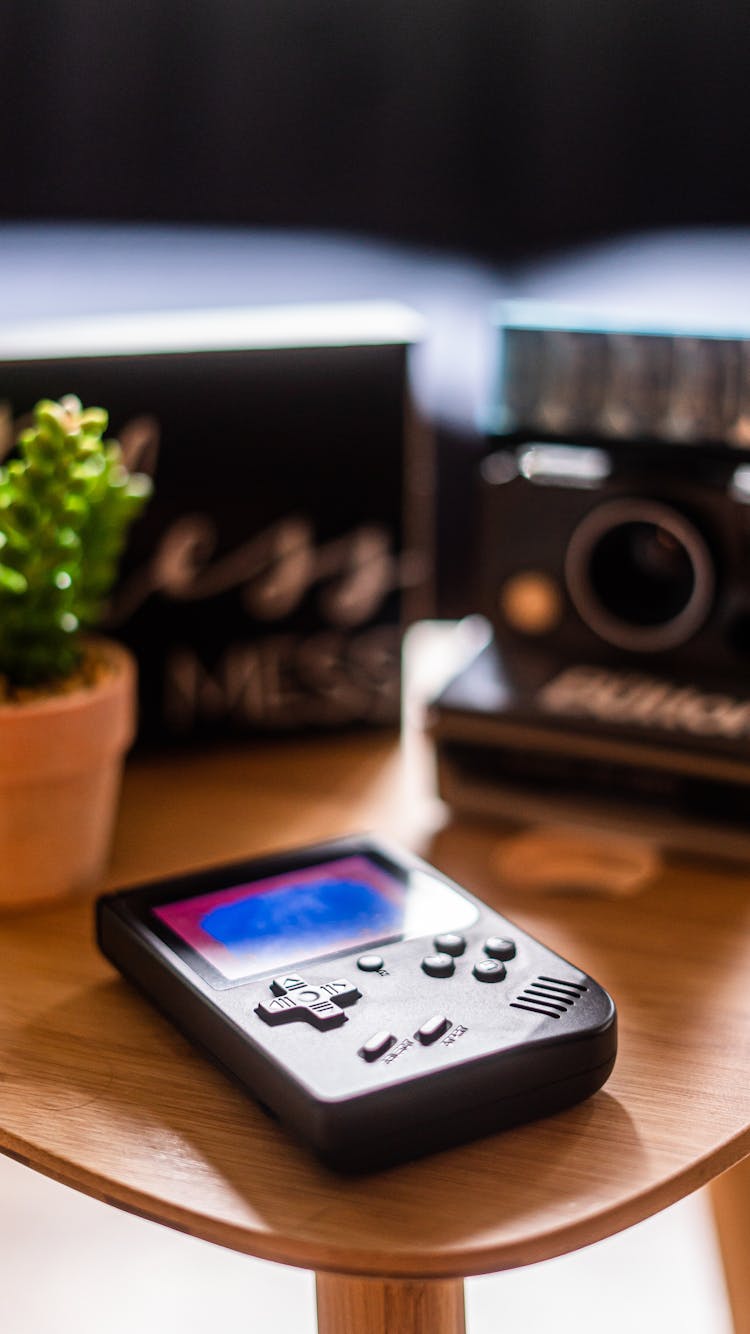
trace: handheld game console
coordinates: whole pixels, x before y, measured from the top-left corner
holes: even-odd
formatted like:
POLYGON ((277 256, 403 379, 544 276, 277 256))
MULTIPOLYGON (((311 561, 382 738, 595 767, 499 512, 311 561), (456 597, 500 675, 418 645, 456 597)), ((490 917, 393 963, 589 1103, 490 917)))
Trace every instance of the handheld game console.
POLYGON ((554 1112, 595 1092, 609 1076, 616 1054, 616 1012, 612 1000, 596 982, 418 858, 370 838, 352 838, 218 868, 103 896, 97 903, 97 939, 104 954, 186 1032, 235 1075, 270 1110, 332 1166, 345 1170, 368 1170, 554 1112))

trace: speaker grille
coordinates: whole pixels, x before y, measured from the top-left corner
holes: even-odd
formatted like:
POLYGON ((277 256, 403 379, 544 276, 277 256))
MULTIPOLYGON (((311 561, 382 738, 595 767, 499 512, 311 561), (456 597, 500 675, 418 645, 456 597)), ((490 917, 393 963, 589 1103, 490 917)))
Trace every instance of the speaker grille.
POLYGON ((530 984, 510 1003, 511 1007, 558 1019, 570 1010, 587 988, 583 983, 541 975, 530 984))

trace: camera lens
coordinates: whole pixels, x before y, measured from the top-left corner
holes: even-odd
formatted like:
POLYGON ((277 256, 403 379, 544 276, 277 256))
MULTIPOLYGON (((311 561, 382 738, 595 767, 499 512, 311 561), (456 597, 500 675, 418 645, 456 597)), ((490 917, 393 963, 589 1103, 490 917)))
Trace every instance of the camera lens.
POLYGON ((603 536, 591 551, 589 572, 592 588, 600 603, 619 619, 630 625, 650 626, 666 624, 681 613, 689 603, 695 587, 694 568, 688 552, 672 533, 660 525, 635 521, 619 525, 603 536))
POLYGON ((566 579, 571 597, 584 622, 603 639, 614 646, 638 652, 652 652, 673 648, 686 641, 704 621, 710 608, 714 585, 712 560, 704 539, 690 521, 664 504, 645 500, 621 500, 607 503, 588 513, 572 536, 566 559, 566 579))

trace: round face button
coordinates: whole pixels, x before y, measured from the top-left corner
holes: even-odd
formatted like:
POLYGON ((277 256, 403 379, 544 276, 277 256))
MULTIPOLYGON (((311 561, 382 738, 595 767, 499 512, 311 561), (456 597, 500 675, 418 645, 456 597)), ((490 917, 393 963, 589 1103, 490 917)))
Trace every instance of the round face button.
POLYGON ((457 957, 464 953, 466 946, 466 941, 464 937, 454 933, 446 933, 436 937, 434 941, 434 946, 437 951, 457 957))
POLYGON ((455 969, 454 959, 448 953, 441 952, 425 957, 422 962, 422 969, 429 976, 439 978, 445 978, 451 976, 455 969))
POLYGON ((515 957, 516 951, 516 947, 514 941, 496 936, 491 936, 485 941, 484 948, 485 953, 494 959, 506 961, 515 957))
POLYGON ((358 959, 357 965, 360 970, 367 972, 374 972, 378 971, 384 967, 384 959, 379 954, 365 954, 358 959))
POLYGON ((476 963, 473 969, 473 974, 476 979, 484 982, 491 983, 498 982, 504 979, 506 975, 506 970, 502 962, 491 959, 487 959, 476 963))

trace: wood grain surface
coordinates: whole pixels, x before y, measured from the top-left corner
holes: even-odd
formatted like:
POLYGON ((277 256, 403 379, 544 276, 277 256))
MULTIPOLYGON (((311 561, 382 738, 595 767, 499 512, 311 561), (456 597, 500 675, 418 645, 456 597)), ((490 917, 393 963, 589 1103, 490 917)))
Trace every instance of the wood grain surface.
POLYGON ((732 1313, 734 1334, 750 1334, 750 1266, 748 1262, 748 1244, 750 1237, 750 1156, 739 1165, 715 1179, 710 1186, 714 1217, 723 1261, 727 1292, 732 1313))
POLYGON ((554 1117, 369 1177, 342 1180, 322 1167, 243 1092, 193 1048, 100 958, 92 941, 92 898, 0 920, 0 1147, 29 1165, 107 1201, 226 1246, 265 1258, 344 1275, 448 1278, 526 1264, 584 1245, 643 1218, 696 1188, 750 1152, 750 878, 746 872, 703 862, 669 862, 639 896, 608 899, 507 888, 497 878, 499 828, 452 822, 432 794, 429 758, 419 741, 383 736, 252 746, 208 754, 133 760, 128 768, 109 888, 190 867, 371 828, 411 846, 591 974, 612 992, 620 1012, 620 1054, 605 1089, 581 1105, 554 1117))
POLYGON ((464 1290, 461 1280, 402 1281, 382 1282, 366 1278, 352 1278, 318 1273, 316 1284, 318 1327, 319 1334, 466 1334, 464 1290))

